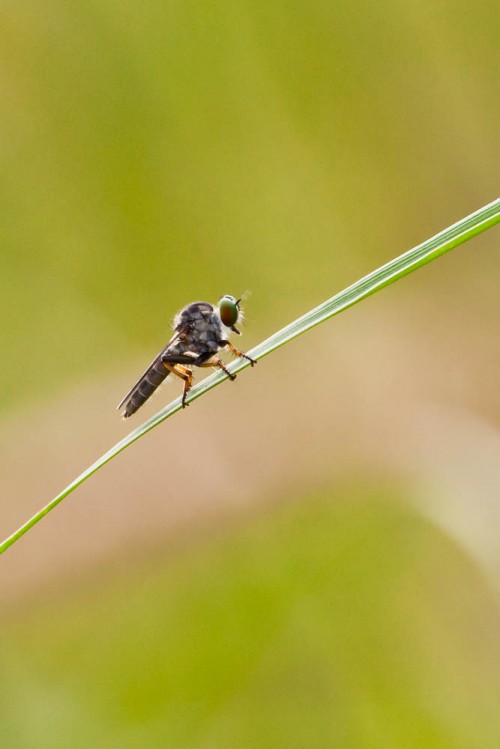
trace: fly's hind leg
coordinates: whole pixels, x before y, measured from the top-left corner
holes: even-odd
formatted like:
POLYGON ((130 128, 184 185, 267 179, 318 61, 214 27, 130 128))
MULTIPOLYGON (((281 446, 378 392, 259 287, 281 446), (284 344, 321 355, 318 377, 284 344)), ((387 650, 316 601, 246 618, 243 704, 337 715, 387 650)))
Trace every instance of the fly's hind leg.
POLYGON ((181 375, 184 380, 184 385, 182 399, 182 409, 190 405, 186 401, 187 394, 188 394, 192 386, 193 379, 193 375, 192 370, 179 364, 175 367, 180 371, 181 375))
POLYGON ((192 386, 193 375, 191 370, 187 367, 180 364, 170 364, 164 361, 163 360, 163 364, 167 370, 175 374, 179 377, 184 381, 184 386, 182 398, 182 409, 190 405, 186 403, 186 398, 192 386))
POLYGON ((220 345, 228 348, 234 355, 238 357, 243 358, 249 361, 252 367, 258 362, 251 357, 235 348, 231 342, 227 341, 220 341, 220 345))

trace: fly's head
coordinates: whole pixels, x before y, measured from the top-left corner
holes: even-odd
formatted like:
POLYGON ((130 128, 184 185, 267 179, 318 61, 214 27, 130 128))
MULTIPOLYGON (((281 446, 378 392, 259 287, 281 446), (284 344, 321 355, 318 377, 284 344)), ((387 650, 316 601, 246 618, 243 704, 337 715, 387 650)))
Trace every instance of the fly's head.
POLYGON ((230 295, 224 295, 219 302, 217 308, 221 321, 225 327, 239 335, 240 335, 240 331, 236 327, 236 323, 241 322, 243 318, 243 313, 239 306, 241 299, 237 299, 230 295))

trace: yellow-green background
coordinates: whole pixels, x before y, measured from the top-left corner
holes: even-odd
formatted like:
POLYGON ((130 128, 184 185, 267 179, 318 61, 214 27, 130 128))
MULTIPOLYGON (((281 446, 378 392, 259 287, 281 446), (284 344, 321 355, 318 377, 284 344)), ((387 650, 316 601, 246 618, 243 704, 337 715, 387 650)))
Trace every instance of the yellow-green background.
MULTIPOLYGON (((280 351, 175 417, 108 467, 0 559, 2 598, 0 629, 0 735, 2 747, 217 747, 494 749, 500 745, 499 548, 500 461, 499 236, 495 229, 280 351)), ((185 302, 248 291, 244 349, 367 272, 498 196, 500 13, 497 2, 152 2, 20 2, 0 7, 0 321, 0 448, 2 537, 10 532, 127 431, 113 406, 168 337, 171 317, 185 302)), ((179 392, 172 384, 143 409, 145 417, 179 392)))

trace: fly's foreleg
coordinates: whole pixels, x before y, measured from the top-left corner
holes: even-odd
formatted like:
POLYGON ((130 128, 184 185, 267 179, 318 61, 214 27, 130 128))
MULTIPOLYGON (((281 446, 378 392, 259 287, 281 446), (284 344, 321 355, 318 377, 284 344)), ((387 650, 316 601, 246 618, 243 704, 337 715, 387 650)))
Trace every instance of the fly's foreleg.
POLYGON ((220 341, 220 345, 228 348, 234 355, 238 357, 243 358, 249 361, 252 367, 258 362, 251 357, 235 348, 231 342, 227 341, 220 341))
POLYGON ((173 373, 179 377, 184 381, 184 386, 182 398, 182 407, 184 408, 188 405, 190 405, 186 403, 186 398, 192 386, 193 375, 191 370, 187 367, 183 366, 180 364, 170 364, 163 360, 163 364, 167 370, 173 373))

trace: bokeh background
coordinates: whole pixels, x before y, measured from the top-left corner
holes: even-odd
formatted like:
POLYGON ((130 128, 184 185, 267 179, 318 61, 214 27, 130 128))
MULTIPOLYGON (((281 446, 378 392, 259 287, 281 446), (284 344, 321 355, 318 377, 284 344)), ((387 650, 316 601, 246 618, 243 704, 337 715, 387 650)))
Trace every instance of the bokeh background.
MULTIPOLYGON (((294 342, 192 405, 112 461, 0 560, 0 740, 5 749, 104 747, 272 748, 495 749, 500 745, 500 548, 499 233, 496 228, 294 342)), ((111 445, 180 392, 178 383, 166 384, 132 422, 122 423, 114 406, 169 337, 171 317, 185 302, 247 292, 244 350, 382 263, 498 197, 500 10, 497 2, 332 2, 55 1, 17 0, 0 5, 1 310, 0 427, 0 535, 7 536, 111 445)))

